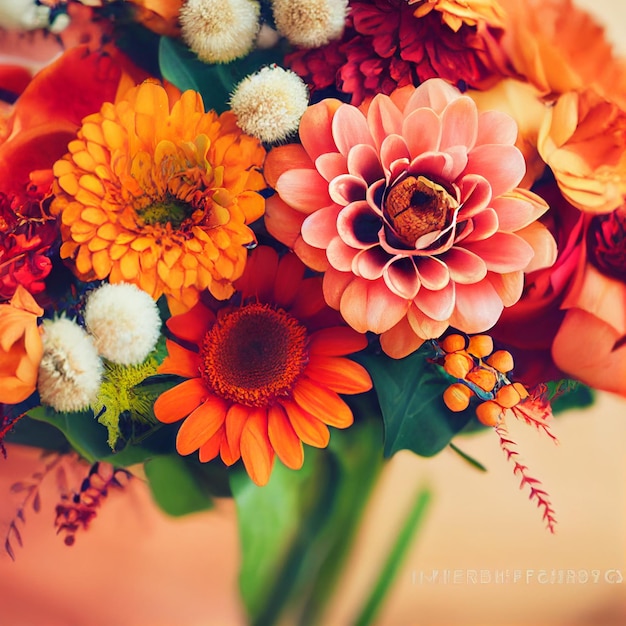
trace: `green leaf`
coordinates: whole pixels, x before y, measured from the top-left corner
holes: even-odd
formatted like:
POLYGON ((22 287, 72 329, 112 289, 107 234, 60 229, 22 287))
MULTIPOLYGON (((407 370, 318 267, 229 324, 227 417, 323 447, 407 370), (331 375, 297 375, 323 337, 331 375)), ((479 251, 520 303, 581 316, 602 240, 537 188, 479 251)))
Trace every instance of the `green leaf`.
POLYGON ((550 403, 554 414, 572 409, 581 408, 585 408, 592 405, 595 400, 594 391, 585 385, 576 381, 569 381, 565 380, 557 383, 548 383, 548 388, 555 396, 550 403))
POLYGON ((159 64, 162 76, 183 91, 189 89, 197 91, 201 94, 206 111, 212 109, 220 113, 227 109, 230 95, 237 84, 245 77, 255 72, 263 66, 273 63, 281 63, 283 56, 283 50, 280 46, 265 50, 256 50, 247 56, 229 63, 219 64, 212 64, 203 62, 179 39, 174 38, 162 37, 159 46, 159 64))
POLYGON ((470 455, 457 447, 452 441, 449 445, 451 449, 461 457, 465 461, 470 465, 476 469, 483 472, 487 472, 487 468, 481 463, 470 455))
POLYGON ((385 431, 384 453, 387 458, 404 448, 426 457, 435 455, 448 445, 453 437, 463 429, 473 416, 472 411, 468 410, 458 413, 451 412, 445 405, 442 398, 444 390, 453 381, 436 365, 428 361, 431 349, 427 345, 404 359, 392 359, 383 354, 361 353, 352 357, 364 365, 372 377, 384 419, 385 431))
POLYGON ((174 453, 170 455, 156 456, 145 462, 144 469, 153 498, 163 511, 172 516, 180 516, 209 509, 212 505, 210 493, 202 474, 194 463, 174 453))

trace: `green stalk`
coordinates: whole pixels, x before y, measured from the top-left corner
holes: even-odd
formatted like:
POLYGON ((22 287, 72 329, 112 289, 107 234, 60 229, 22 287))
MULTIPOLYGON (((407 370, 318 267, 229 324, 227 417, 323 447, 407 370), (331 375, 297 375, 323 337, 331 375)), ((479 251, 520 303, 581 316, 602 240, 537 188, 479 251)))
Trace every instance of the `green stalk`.
POLYGON ((383 602, 407 555, 415 534, 424 521, 427 508, 432 498, 432 493, 426 488, 422 488, 418 493, 414 503, 389 554, 381 572, 374 586, 367 602, 354 623, 354 626, 370 626, 374 621, 382 606, 383 602))

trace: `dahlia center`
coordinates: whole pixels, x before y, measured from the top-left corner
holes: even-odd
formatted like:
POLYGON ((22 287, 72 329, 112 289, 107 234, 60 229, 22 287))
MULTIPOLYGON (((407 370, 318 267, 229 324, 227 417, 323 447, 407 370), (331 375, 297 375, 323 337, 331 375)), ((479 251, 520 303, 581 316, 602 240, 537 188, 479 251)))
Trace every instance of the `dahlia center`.
POLYGON ((222 316, 206 334, 202 346, 201 354, 203 363, 202 378, 215 393, 226 399, 248 406, 259 407, 268 406, 275 398, 288 396, 307 365, 308 357, 307 330, 300 322, 283 310, 266 304, 254 303, 234 310, 222 316))
POLYGON ((384 212, 396 235, 402 243, 410 247, 414 246, 418 238, 428 233, 443 229, 449 221, 451 214, 458 205, 456 199, 442 186, 422 176, 408 176, 389 188, 383 206, 384 212))
POLYGON ((156 202, 148 206, 137 211, 138 214, 145 225, 160 225, 171 224, 174 229, 178 228, 189 215, 191 207, 186 203, 176 198, 168 197, 160 201, 156 202))

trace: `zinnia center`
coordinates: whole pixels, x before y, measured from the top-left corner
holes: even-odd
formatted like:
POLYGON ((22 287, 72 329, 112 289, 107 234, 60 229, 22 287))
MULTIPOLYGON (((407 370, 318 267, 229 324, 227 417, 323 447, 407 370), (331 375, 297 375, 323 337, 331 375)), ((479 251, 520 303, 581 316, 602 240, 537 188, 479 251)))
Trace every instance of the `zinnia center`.
POLYGON ((176 198, 172 198, 168 197, 161 201, 158 201, 136 212, 146 225, 153 225, 158 224, 163 225, 167 223, 171 224, 174 229, 178 228, 191 212, 191 207, 186 203, 176 198))
POLYGON ((458 205, 457 201, 452 197, 444 187, 422 176, 407 176, 390 188, 386 195, 383 206, 384 213, 398 238, 404 244, 410 247, 414 246, 419 237, 428 233, 443 229, 448 222, 450 214, 458 205))
POLYGON ((308 359, 307 330, 300 322, 283 310, 266 304, 254 303, 234 310, 221 317, 207 333, 202 346, 203 371, 202 376, 206 384, 222 397, 247 406, 262 407, 272 403, 275 398, 288 396, 307 365, 308 359))

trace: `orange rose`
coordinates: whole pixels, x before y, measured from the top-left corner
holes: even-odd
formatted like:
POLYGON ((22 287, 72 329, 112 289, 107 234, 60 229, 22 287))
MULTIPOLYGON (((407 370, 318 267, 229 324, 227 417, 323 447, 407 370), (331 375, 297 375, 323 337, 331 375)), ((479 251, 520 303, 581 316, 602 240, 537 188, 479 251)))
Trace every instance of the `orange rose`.
POLYGON ((43 310, 36 302, 27 290, 19 285, 9 304, 0 304, 0 403, 9 404, 16 404, 26 399, 35 391, 39 364, 43 353, 43 346, 37 322, 37 318, 43 314, 43 310))

